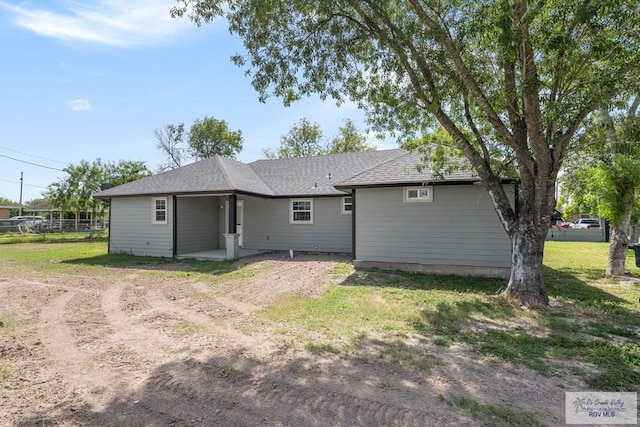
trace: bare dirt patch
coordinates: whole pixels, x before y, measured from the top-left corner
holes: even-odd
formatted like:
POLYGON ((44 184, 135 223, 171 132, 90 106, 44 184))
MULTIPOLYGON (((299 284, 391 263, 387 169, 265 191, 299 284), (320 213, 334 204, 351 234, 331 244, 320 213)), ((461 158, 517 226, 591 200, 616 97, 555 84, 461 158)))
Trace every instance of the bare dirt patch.
POLYGON ((565 387, 581 386, 543 377, 527 370, 480 361, 467 346, 439 347, 408 338, 406 344, 435 355, 442 361, 429 372, 347 355, 317 355, 284 347, 254 313, 285 294, 319 295, 333 280, 332 269, 347 258, 318 255, 301 255, 292 260, 276 254, 241 260, 238 265, 250 264, 252 272, 246 276, 206 284, 187 277, 179 278, 128 268, 106 275, 42 277, 27 271, 0 271, 0 313, 18 322, 15 332, 0 334, 0 361, 11 374, 0 382, 0 425, 7 426, 115 426, 122 425, 167 426, 322 426, 337 425, 360 426, 386 425, 411 426, 484 425, 449 402, 449 396, 467 396, 483 404, 510 405, 540 414, 540 423, 563 425, 565 387))

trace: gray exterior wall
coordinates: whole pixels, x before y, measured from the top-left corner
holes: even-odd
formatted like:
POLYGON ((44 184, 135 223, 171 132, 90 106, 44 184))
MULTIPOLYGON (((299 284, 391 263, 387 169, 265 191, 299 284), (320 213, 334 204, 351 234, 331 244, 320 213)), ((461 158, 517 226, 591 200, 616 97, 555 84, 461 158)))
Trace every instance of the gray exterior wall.
POLYGON ((220 197, 208 196, 205 197, 178 197, 176 214, 177 218, 176 251, 177 255, 201 251, 220 249, 220 197))
MULTIPOLYGON (((476 185, 433 186, 433 202, 417 203, 403 203, 403 187, 363 189, 356 189, 356 260, 392 263, 411 263, 429 265, 509 268, 511 263, 511 250, 510 241, 500 222, 487 192, 483 187, 476 185)), ((513 200, 514 189, 511 184, 507 189, 513 200)))
POLYGON ((169 257, 173 257, 173 203, 172 196, 167 196, 167 224, 152 224, 153 212, 152 197, 115 198, 111 200, 110 223, 110 253, 131 253, 136 255, 169 257))
POLYGON ((313 224, 290 224, 290 199, 263 199, 243 196, 239 196, 238 200, 244 200, 244 248, 259 250, 285 250, 351 253, 351 224, 352 218, 351 214, 341 214, 342 197, 326 197, 313 199, 313 224))

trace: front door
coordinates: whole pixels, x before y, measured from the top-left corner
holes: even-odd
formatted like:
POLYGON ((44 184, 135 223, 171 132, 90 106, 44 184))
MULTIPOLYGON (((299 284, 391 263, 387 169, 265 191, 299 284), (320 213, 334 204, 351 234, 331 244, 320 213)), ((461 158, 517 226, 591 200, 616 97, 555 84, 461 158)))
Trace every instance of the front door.
POLYGON ((238 240, 239 244, 239 247, 243 247, 243 233, 244 211, 244 200, 237 200, 237 209, 236 228, 236 232, 239 236, 238 240))

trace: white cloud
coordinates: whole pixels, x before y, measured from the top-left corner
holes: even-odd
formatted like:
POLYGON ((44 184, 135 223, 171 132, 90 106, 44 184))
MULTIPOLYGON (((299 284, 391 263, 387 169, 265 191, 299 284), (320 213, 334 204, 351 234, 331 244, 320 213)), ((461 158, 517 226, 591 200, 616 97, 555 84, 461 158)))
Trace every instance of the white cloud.
POLYGON ((86 112, 84 111, 90 112, 92 111, 92 107, 89 101, 85 99, 76 99, 69 102, 69 108, 74 112, 86 112))
POLYGON ((38 34, 62 40, 77 41, 124 47, 154 44, 172 37, 196 26, 186 18, 174 19, 170 17, 171 6, 175 5, 175 0, 97 0, 81 2, 62 0, 61 10, 39 9, 27 6, 21 7, 0 1, 0 5, 14 13, 14 24, 38 34))

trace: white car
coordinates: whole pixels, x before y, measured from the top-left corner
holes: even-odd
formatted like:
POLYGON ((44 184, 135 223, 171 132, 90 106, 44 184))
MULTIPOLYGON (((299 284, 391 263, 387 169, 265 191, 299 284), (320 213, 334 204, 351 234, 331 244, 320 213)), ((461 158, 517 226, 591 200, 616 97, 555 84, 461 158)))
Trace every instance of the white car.
POLYGON ((598 228, 602 227, 598 219, 588 218, 580 218, 575 221, 569 224, 569 228, 574 229, 584 229, 598 228))

